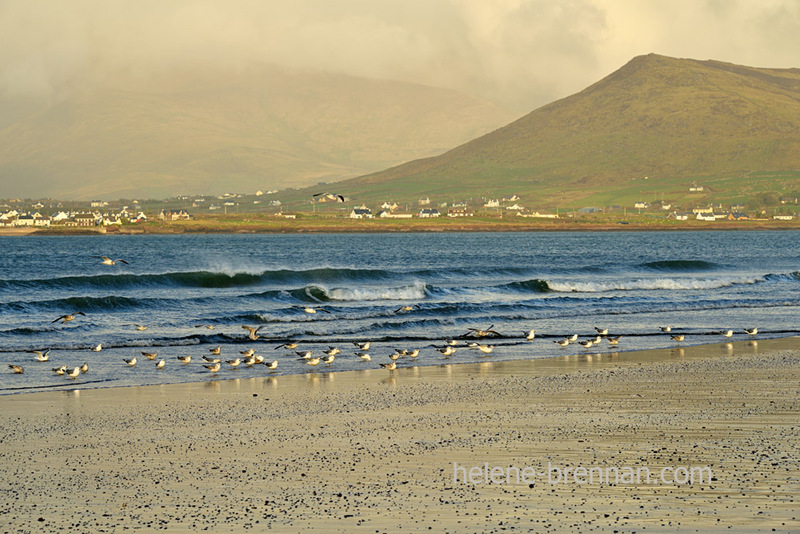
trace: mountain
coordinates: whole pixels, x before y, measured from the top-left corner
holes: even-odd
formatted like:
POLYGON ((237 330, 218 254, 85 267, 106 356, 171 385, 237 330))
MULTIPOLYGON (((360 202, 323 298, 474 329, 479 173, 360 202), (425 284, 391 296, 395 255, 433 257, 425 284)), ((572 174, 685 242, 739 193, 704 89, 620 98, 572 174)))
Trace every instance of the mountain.
POLYGON ((800 191, 800 69, 753 68, 720 62, 670 58, 652 54, 635 58, 615 72, 577 94, 546 105, 504 127, 466 143, 436 157, 422 159, 337 184, 336 192, 349 195, 356 200, 385 200, 412 201, 423 196, 440 201, 519 194, 528 207, 580 206, 590 202, 603 206, 657 198, 685 202, 692 182, 703 183, 707 198, 741 201, 767 190, 782 193, 800 191))
POLYGON ((412 84, 316 72, 305 72, 276 67, 258 67, 235 73, 172 73, 136 87, 89 87, 48 103, 0 99, 0 197, 56 197, 64 199, 139 197, 165 197, 177 194, 243 192, 291 186, 297 187, 361 175, 445 150, 507 123, 515 117, 510 112, 457 92, 412 84))

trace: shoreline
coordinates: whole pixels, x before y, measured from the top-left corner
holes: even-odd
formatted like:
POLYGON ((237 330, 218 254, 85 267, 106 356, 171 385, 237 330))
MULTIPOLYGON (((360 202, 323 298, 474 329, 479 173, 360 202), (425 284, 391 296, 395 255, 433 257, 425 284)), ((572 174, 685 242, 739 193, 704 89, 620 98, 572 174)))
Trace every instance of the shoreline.
POLYGON ((151 235, 272 234, 376 233, 529 232, 614 232, 665 231, 755 231, 800 230, 800 221, 791 222, 766 220, 701 222, 695 221, 673 221, 662 219, 629 222, 573 220, 534 222, 504 219, 489 219, 469 220, 444 218, 431 220, 356 220, 315 217, 288 221, 265 216, 244 216, 224 219, 204 217, 192 221, 152 222, 115 227, 0 228, 0 236, 151 235))
POLYGON ((190 532, 205 528, 230 532, 258 529, 383 532, 445 530, 491 531, 514 527, 545 532, 606 530, 675 532, 693 528, 702 531, 790 532, 796 525, 799 476, 800 356, 794 349, 797 337, 608 354, 404 368, 392 373, 381 369, 214 381, 199 383, 18 394, 0 397, 0 422, 15 431, 3 438, 1 478, 16 482, 4 492, 4 524, 23 532, 53 532, 66 528, 113 531, 138 528, 190 532), (460 466, 558 465, 567 466, 711 466, 716 479, 708 483, 683 485, 605 484, 471 484, 453 481, 454 461, 460 466))

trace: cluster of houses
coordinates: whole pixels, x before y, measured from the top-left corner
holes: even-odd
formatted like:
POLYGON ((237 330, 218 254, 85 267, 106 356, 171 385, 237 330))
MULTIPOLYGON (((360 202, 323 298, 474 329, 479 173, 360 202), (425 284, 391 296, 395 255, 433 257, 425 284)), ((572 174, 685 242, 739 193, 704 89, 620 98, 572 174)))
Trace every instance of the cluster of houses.
MULTIPOLYGON (((395 202, 384 202, 375 213, 364 205, 352 209, 348 217, 354 219, 390 218, 395 219, 409 219, 414 217, 423 218, 435 218, 443 216, 454 218, 471 217, 475 215, 474 211, 469 206, 467 202, 463 201, 439 204, 438 207, 430 207, 431 201, 427 196, 418 200, 418 209, 401 211, 401 206, 395 202)), ((518 217, 558 218, 557 214, 530 212, 523 206, 515 202, 520 199, 516 194, 510 197, 499 199, 490 199, 482 204, 483 208, 500 211, 507 210, 515 212, 518 217)))
POLYGON ((130 212, 126 207, 115 213, 97 211, 77 212, 70 212, 60 211, 51 215, 44 215, 38 211, 30 212, 20 212, 14 209, 0 213, 0 227, 48 227, 52 226, 75 227, 88 227, 121 225, 124 221, 134 223, 144 222, 148 219, 143 212, 130 212))

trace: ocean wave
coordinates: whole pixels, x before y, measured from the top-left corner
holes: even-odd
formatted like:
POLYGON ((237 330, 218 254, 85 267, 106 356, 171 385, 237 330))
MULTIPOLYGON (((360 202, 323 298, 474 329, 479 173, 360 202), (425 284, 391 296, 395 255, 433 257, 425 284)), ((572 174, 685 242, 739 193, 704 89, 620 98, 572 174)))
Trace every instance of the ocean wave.
POLYGON ((552 292, 583 292, 587 293, 617 291, 650 290, 706 290, 745 284, 751 285, 764 281, 764 278, 733 278, 701 279, 660 278, 656 279, 640 279, 620 281, 592 282, 559 282, 549 281, 548 286, 552 292))

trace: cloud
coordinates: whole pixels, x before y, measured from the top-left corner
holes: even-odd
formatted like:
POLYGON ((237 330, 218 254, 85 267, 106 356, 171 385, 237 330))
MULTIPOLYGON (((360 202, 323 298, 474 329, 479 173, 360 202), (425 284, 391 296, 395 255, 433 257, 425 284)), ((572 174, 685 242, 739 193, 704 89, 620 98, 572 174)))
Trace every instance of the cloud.
POLYGON ((238 71, 263 62, 303 68, 323 69, 361 76, 395 79, 457 89, 524 112, 580 90, 610 73, 636 55, 654 52, 671 56, 714 59, 755 66, 796 67, 800 38, 800 8, 795 0, 730 1, 726 0, 563 0, 335 0, 231 0, 224 2, 216 0, 73 0, 65 3, 46 0, 0 0, 0 91, 10 96, 31 95, 53 98, 98 84, 150 89, 168 74, 196 69, 213 72, 238 71))

